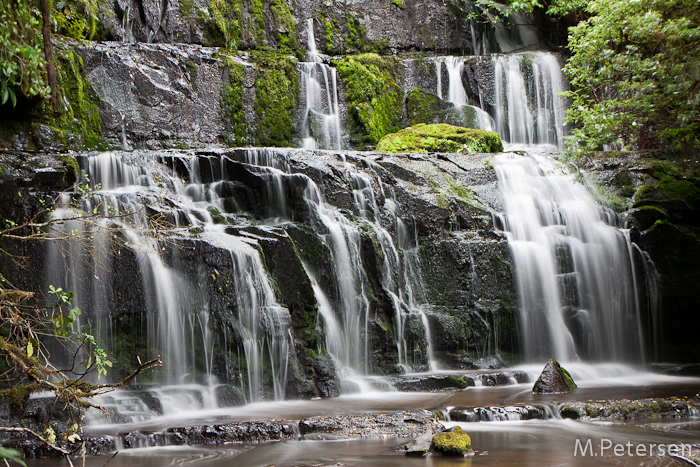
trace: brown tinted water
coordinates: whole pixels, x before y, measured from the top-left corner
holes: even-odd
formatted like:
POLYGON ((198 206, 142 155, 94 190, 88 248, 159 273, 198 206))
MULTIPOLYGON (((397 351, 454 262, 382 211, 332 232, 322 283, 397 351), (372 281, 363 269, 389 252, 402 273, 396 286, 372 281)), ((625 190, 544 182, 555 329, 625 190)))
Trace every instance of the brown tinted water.
MULTIPOLYGON (((456 459, 438 457, 410 458, 395 450, 404 440, 391 439, 381 440, 320 441, 295 440, 261 445, 233 445, 209 447, 165 447, 123 450, 107 465, 111 467, 191 466, 202 467, 247 466, 377 466, 435 467, 450 466, 680 466, 689 464, 667 455, 670 445, 700 444, 700 418, 619 422, 577 421, 551 418, 546 420, 465 423, 444 422, 447 426, 460 425, 470 436, 476 453, 473 457, 456 459)), ((563 402, 614 399, 631 399, 665 397, 691 397, 700 393, 700 379, 664 377, 647 373, 637 373, 631 376, 583 379, 574 393, 563 396, 535 396, 530 393, 531 384, 491 388, 470 388, 464 391, 443 393, 364 393, 317 401, 288 401, 251 404, 243 407, 184 413, 130 426, 111 425, 88 428, 92 434, 107 434, 136 429, 155 430, 184 425, 268 419, 297 420, 312 416, 325 416, 414 409, 444 410, 455 406, 476 407, 534 403, 547 405, 552 408, 563 402)), ((51 467, 66 464, 65 460, 28 461, 30 467, 51 467)), ((107 457, 86 458, 86 467, 100 467, 107 461, 107 457)))

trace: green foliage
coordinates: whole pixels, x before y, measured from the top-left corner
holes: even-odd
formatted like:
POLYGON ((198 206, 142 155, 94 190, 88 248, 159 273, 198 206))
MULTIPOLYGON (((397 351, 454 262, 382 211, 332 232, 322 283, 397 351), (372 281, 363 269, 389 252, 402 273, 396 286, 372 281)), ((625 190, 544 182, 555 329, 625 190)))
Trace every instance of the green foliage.
POLYGON ((193 0, 179 0, 179 9, 182 15, 186 17, 188 17, 192 15, 194 5, 193 0))
POLYGON ((0 459, 5 459, 8 461, 14 462, 23 466, 26 467, 26 463, 22 460, 22 454, 19 450, 10 448, 0 447, 0 459))
POLYGON ((241 0, 211 0, 208 5, 209 16, 206 20, 205 34, 208 44, 214 46, 221 46, 233 50, 237 49, 241 37, 242 11, 242 4, 241 0))
POLYGON ((0 68, 0 104, 11 102, 14 108, 17 102, 17 95, 20 94, 28 98, 49 96, 50 91, 43 78, 44 72, 43 47, 42 47, 40 14, 33 8, 27 0, 18 0, 16 8, 12 8, 12 3, 8 0, 0 2, 0 68))
POLYGON ((346 15, 346 25, 345 23, 346 33, 343 37, 348 48, 348 52, 352 53, 356 52, 363 53, 385 54, 387 48, 385 40, 375 42, 368 39, 365 26, 356 19, 351 12, 346 15))
POLYGON ((622 148, 653 148, 666 145, 687 149, 700 147, 700 80, 697 72, 700 67, 700 10, 695 0, 640 0, 632 2, 621 0, 598 0, 588 4, 587 11, 592 17, 570 30, 569 45, 572 55, 564 70, 571 82, 571 90, 565 95, 573 101, 566 120, 576 125, 571 141, 574 148, 593 149, 606 145, 622 148))
POLYGON ((256 97, 254 106, 257 119, 255 144, 259 146, 267 146, 284 147, 289 146, 296 129, 294 122, 294 104, 299 94, 299 86, 295 63, 293 59, 283 55, 266 53, 256 53, 254 57, 257 75, 255 82, 256 97))
POLYGON ((324 24, 324 50, 327 54, 331 55, 335 55, 340 53, 339 49, 336 48, 334 44, 334 39, 337 27, 337 22, 334 20, 331 21, 325 20, 323 24, 324 24))
POLYGON ((494 132, 453 126, 446 124, 418 124, 395 133, 384 136, 377 146, 377 150, 396 153, 401 152, 417 152, 480 153, 503 152, 503 147, 499 135, 494 132))
POLYGON ((296 24, 292 16, 292 12, 286 0, 270 0, 269 8, 272 15, 273 24, 271 28, 276 36, 278 47, 284 51, 295 51, 300 48, 296 29, 296 24))
POLYGON ((93 40, 100 23, 98 13, 101 0, 56 0, 55 7, 52 18, 56 25, 55 32, 77 39, 84 39, 93 40))
POLYGON ((334 62, 338 70, 339 75, 346 87, 346 100, 348 104, 348 129, 353 143, 359 147, 374 146, 385 135, 398 130, 403 110, 403 90, 397 84, 394 78, 396 63, 394 58, 383 58, 376 54, 371 53, 354 56, 346 56, 334 62))

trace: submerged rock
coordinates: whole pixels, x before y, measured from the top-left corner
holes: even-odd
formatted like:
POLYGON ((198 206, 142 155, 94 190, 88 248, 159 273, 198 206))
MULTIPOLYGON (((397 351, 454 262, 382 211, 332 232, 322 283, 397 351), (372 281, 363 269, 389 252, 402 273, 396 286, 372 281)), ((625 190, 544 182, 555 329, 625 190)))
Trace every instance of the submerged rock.
POLYGON ((384 136, 377 145, 377 150, 395 153, 410 152, 474 153, 491 153, 503 151, 503 146, 498 133, 481 130, 454 126, 446 124, 418 124, 395 133, 384 136))
POLYGON ((577 386, 568 372, 560 365, 556 359, 550 359, 534 386, 532 392, 535 394, 565 394, 570 392, 577 386))
POLYGON ((436 453, 451 456, 466 456, 472 452, 471 439, 460 427, 453 427, 447 431, 434 435, 431 442, 430 451, 436 453))

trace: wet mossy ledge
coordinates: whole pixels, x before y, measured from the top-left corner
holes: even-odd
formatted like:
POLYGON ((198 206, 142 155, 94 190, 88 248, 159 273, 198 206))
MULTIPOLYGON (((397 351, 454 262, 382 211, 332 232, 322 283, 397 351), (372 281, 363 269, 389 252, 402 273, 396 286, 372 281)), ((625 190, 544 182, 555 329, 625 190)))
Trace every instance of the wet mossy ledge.
POLYGON ((385 136, 380 140, 377 146, 378 151, 397 153, 435 152, 446 153, 494 153, 503 151, 503 146, 498 133, 475 129, 461 127, 445 124, 418 124, 413 126, 385 136))

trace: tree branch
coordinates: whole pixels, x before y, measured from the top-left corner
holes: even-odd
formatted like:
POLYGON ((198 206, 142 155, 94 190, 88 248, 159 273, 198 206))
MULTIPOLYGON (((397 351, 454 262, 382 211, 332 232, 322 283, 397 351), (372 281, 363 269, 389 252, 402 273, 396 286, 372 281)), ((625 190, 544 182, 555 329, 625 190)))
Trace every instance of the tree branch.
POLYGON ((0 427, 0 432, 6 432, 27 433, 40 440, 50 448, 67 456, 71 453, 70 452, 53 444, 50 443, 46 440, 40 435, 30 429, 22 427, 0 427))

